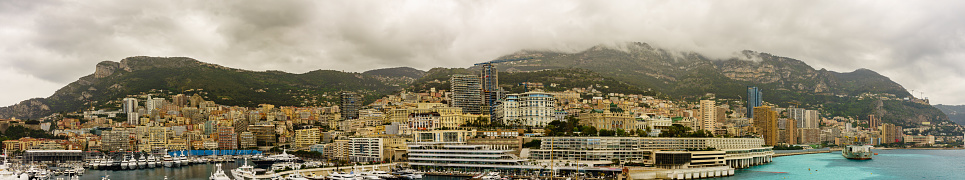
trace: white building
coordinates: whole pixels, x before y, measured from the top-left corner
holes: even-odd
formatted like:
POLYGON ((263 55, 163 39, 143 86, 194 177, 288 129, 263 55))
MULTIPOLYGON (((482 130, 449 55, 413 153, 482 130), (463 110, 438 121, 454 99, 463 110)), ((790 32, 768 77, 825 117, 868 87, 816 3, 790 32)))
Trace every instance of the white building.
POLYGON ((350 160, 354 162, 365 162, 382 161, 384 152, 383 145, 383 138, 351 138, 349 142, 350 160))
POLYGON ((554 97, 549 93, 534 91, 518 94, 510 94, 506 96, 496 108, 495 112, 498 120, 508 124, 521 124, 527 126, 541 127, 546 125, 556 119, 554 105, 555 107, 554 97))
POLYGON ((413 113, 409 114, 409 117, 407 121, 407 125, 402 129, 402 134, 407 135, 411 135, 414 131, 423 130, 433 130, 436 128, 440 127, 440 119, 441 115, 437 112, 432 112, 428 113, 413 113))

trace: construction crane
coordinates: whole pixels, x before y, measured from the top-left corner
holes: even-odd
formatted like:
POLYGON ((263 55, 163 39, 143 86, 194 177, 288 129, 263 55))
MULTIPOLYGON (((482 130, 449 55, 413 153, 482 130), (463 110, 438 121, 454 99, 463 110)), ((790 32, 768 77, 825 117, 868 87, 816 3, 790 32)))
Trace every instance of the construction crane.
POLYGON ((534 57, 523 57, 525 58, 520 58, 502 59, 494 60, 486 62, 473 64, 476 66, 486 64, 492 64, 496 63, 509 62, 526 60, 535 59, 534 57))

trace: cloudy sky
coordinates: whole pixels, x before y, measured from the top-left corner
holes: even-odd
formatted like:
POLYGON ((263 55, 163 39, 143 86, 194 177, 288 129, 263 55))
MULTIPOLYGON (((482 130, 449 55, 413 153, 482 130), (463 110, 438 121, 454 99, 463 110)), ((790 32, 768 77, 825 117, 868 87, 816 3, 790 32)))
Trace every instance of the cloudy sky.
POLYGON ((106 60, 117 61, 128 56, 184 56, 230 67, 254 70, 281 70, 298 74, 320 68, 359 72, 378 68, 408 66, 426 70, 433 67, 464 67, 523 49, 578 51, 595 45, 628 42, 646 42, 663 48, 704 53, 714 57, 725 58, 741 50, 752 50, 800 59, 816 68, 847 72, 860 68, 872 69, 893 79, 918 95, 921 91, 935 103, 965 105, 965 1, 603 1, 241 1, 103 1, 99 0, 33 1, 0 1, 0 106, 11 105, 28 98, 48 96, 61 87, 93 72, 95 63, 106 60))

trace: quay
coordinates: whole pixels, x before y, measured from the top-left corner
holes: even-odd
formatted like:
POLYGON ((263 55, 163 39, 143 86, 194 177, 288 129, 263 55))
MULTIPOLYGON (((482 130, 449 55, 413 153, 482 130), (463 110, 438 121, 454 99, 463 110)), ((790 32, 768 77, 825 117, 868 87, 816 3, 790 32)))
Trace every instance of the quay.
POLYGON ((822 149, 816 149, 796 150, 774 150, 774 154, 773 157, 789 156, 798 155, 808 154, 825 153, 829 153, 835 150, 828 148, 824 148, 822 149))
POLYGON ((354 166, 330 167, 320 168, 305 169, 284 171, 276 173, 267 173, 263 175, 256 175, 255 178, 260 179, 271 179, 274 177, 283 177, 289 174, 298 173, 305 177, 322 176, 327 176, 333 172, 348 172, 360 170, 370 171, 374 170, 385 171, 389 171, 393 168, 398 167, 398 163, 387 163, 385 164, 354 166))

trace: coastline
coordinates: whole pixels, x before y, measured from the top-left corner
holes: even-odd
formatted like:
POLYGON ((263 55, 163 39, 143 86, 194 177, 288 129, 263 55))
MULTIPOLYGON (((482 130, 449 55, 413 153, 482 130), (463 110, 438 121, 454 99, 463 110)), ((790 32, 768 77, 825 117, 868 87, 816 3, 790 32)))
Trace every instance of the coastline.
POLYGON ((916 150, 961 150, 965 149, 965 148, 960 147, 957 147, 953 148, 875 148, 875 150, 892 150, 899 149, 916 150))

